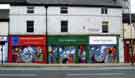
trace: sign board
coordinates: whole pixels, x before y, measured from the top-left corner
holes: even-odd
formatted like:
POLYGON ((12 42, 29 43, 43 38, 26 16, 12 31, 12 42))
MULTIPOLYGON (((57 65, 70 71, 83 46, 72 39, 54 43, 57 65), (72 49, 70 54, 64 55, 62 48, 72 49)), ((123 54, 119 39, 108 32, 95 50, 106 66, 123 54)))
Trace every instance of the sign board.
POLYGON ((117 37, 115 36, 90 36, 89 39, 89 44, 98 44, 96 45, 105 44, 117 44, 117 37))
POLYGON ((44 45, 46 42, 46 38, 43 36, 12 36, 11 39, 11 44, 13 45, 17 45, 15 46, 20 45, 44 45))
POLYGON ((73 35, 69 36, 48 36, 48 42, 50 45, 54 45, 52 44, 57 45, 74 45, 78 44, 76 45, 81 44, 88 44, 88 36, 78 36, 73 35))

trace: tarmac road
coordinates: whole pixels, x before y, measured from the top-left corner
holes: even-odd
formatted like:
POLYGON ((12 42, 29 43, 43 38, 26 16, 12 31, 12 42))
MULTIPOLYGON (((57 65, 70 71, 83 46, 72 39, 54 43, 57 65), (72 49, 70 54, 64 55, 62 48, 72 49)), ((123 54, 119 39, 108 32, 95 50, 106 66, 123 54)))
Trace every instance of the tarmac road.
POLYGON ((0 78, 135 78, 135 67, 88 67, 82 68, 78 67, 74 68, 76 67, 61 67, 63 68, 58 67, 54 68, 56 67, 49 68, 45 67, 47 68, 41 68, 43 67, 39 68, 25 67, 16 67, 18 68, 14 67, 10 68, 5 67, 1 67, 0 70, 0 78))

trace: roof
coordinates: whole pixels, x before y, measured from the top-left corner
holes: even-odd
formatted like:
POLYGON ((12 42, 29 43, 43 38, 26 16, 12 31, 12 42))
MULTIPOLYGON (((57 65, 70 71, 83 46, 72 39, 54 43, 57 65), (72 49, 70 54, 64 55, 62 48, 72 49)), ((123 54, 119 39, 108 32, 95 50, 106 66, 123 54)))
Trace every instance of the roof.
POLYGON ((92 5, 101 6, 119 6, 120 8, 120 4, 119 1, 121 0, 27 0, 28 3, 33 4, 40 4, 53 5, 81 5, 94 6, 92 5))
POLYGON ((31 4, 36 4, 41 5, 39 4, 48 5, 72 5, 87 6, 94 6, 92 5, 97 6, 110 6, 117 7, 121 7, 120 2, 119 1, 121 0, 0 0, 0 3, 10 3, 17 4, 15 3, 20 4, 20 3, 31 4))
POLYGON ((9 19, 9 10, 7 9, 0 9, 0 18, 1 20, 5 20, 9 19))
POLYGON ((26 0, 0 0, 0 3, 22 3, 26 2, 26 0))

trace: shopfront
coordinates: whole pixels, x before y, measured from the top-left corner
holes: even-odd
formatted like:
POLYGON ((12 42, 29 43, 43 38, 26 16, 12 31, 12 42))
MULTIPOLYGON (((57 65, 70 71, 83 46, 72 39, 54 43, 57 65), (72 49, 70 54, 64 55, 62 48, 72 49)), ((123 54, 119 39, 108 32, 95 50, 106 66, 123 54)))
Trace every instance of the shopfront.
POLYGON ((75 63, 77 64, 82 63, 86 63, 88 62, 87 58, 88 58, 87 54, 88 56, 88 51, 87 47, 88 41, 88 36, 77 36, 73 35, 71 36, 48 36, 48 63, 53 64, 71 64, 75 63))
POLYGON ((8 57, 8 37, 4 36, 0 36, 0 64, 7 63, 8 57))
POLYGON ((11 36, 9 38, 9 52, 8 57, 9 63, 47 63, 47 58, 46 43, 46 36, 39 35, 35 36, 37 35, 33 36, 29 35, 24 36, 15 35, 11 36))
POLYGON ((89 39, 89 47, 90 61, 92 63, 117 63, 119 59, 118 44, 118 38, 115 36, 90 36, 89 39))
POLYGON ((135 39, 132 40, 132 39, 124 39, 124 61, 125 63, 130 63, 133 60, 135 62, 135 39), (133 41, 133 43, 131 43, 131 40, 133 41), (132 45, 133 44, 133 46, 132 45), (131 48, 131 47, 133 47, 131 48), (133 51, 133 53, 132 52, 133 51), (132 55, 132 54, 134 54, 132 55), (132 57, 132 56, 134 56, 132 57))

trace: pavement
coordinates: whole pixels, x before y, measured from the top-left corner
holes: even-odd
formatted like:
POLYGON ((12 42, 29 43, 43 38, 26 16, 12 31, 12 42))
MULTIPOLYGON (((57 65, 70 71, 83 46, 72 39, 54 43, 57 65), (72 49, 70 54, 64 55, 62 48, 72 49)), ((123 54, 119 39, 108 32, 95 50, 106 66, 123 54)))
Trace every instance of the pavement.
POLYGON ((12 63, 8 64, 0 64, 0 67, 129 67, 134 66, 130 63, 119 63, 111 64, 113 63, 103 64, 99 63, 98 65, 98 63, 94 64, 38 64, 26 63, 28 64, 22 63, 12 63))

